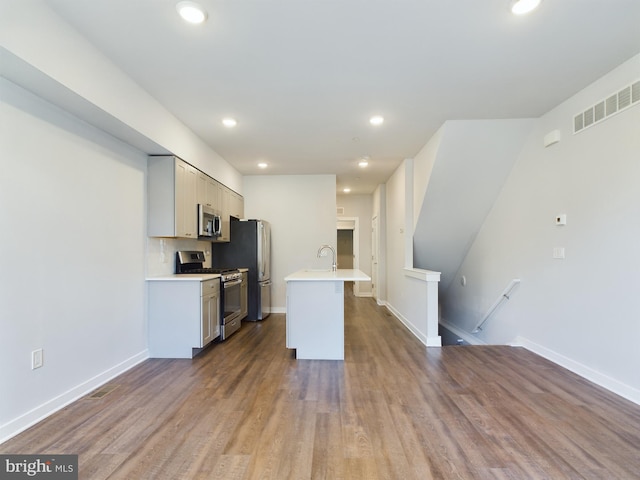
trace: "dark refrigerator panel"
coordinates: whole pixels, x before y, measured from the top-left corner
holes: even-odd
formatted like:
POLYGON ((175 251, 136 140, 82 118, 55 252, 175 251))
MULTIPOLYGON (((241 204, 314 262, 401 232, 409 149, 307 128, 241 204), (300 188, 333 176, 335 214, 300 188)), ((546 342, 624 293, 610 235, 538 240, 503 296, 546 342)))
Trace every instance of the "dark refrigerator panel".
POLYGON ((268 222, 257 220, 247 220, 235 221, 231 220, 230 225, 230 243, 212 243, 212 268, 248 268, 248 286, 247 290, 248 302, 248 314, 246 320, 253 321, 262 320, 268 316, 270 308, 270 227, 268 222))

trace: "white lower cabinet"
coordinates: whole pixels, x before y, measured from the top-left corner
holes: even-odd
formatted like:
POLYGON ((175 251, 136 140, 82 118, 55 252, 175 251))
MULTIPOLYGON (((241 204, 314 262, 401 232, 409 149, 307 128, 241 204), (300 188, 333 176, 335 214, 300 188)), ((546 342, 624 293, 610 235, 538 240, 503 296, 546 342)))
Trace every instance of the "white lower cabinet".
POLYGON ((220 283, 219 278, 202 281, 198 279, 190 280, 153 280, 148 282, 149 290, 149 349, 151 358, 191 358, 212 341, 220 335, 219 315, 220 303, 220 283))
POLYGON ((219 295, 220 281, 216 279, 202 282, 201 287, 201 347, 205 346, 220 335, 219 307, 220 303, 219 295))

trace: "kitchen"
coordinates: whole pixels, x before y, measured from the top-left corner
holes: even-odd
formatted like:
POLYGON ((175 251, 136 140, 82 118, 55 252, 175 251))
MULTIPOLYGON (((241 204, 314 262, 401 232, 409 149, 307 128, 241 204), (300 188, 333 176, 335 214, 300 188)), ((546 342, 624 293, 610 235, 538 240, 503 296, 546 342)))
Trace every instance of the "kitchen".
MULTIPOLYGON (((149 238, 146 231, 148 152, 161 148, 191 160, 195 166, 244 196, 246 212, 251 218, 266 218, 273 224, 273 256, 283 260, 273 265, 273 312, 284 313, 285 276, 303 267, 322 268, 327 264, 315 256, 320 244, 335 244, 336 201, 336 177, 332 174, 304 175, 240 175, 154 99, 120 71, 106 57, 46 7, 33 22, 50 33, 46 46, 33 47, 33 28, 20 31, 3 24, 9 50, 3 50, 2 65, 10 71, 5 78, 22 78, 25 88, 2 78, 3 135, 18 140, 3 146, 3 165, 12 178, 3 182, 0 192, 3 209, 3 254, 2 332, 10 332, 11 343, 3 333, 2 384, 12 386, 12 395, 0 399, 3 439, 148 358, 146 277, 174 272, 173 251, 194 249, 206 251, 208 243, 189 240, 149 238), (43 367, 32 371, 30 353, 43 347, 43 367), (92 117, 92 125, 82 119, 92 117), (53 57, 67 60, 50 62, 53 57), (120 85, 116 92, 109 85, 120 85), (91 64, 93 75, 85 69, 91 64)), ((404 198, 400 192, 401 179, 394 179, 387 196, 383 188, 363 200, 373 217, 383 218, 388 210, 389 242, 401 246, 400 231, 405 228, 404 198)), ((628 373, 623 360, 615 371, 633 391, 633 373, 628 373)), ((402 272, 403 260, 389 257, 389 270, 402 272)), ((29 24, 23 15, 13 25, 29 24)))
MULTIPOLYGON (((241 327, 242 320, 262 321, 270 314, 271 305, 270 248, 270 224, 263 220, 244 220, 244 200, 240 195, 175 156, 157 156, 148 158, 148 234, 152 237, 159 237, 163 250, 165 243, 164 237, 178 237, 203 243, 212 242, 203 250, 180 250, 169 255, 175 266, 173 274, 147 277, 149 284, 149 348, 151 357, 191 358, 215 340, 226 340, 241 327)), ((167 254, 163 251, 162 258, 166 262, 167 254)))

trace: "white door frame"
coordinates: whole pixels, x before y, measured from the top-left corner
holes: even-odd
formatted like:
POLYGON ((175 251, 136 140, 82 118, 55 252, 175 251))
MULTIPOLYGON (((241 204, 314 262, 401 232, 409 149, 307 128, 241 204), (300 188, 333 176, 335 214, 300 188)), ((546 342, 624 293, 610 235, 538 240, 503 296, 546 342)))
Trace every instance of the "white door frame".
MULTIPOLYGON (((353 230, 353 269, 359 269, 359 217, 339 217, 337 219, 337 230, 353 230)), ((360 282, 354 282, 354 295, 359 297, 360 291, 360 282)))
POLYGON ((378 269, 379 255, 378 221, 378 217, 374 216, 371 220, 371 255, 372 289, 372 296, 377 302, 378 298, 378 294, 377 289, 379 273, 378 269))

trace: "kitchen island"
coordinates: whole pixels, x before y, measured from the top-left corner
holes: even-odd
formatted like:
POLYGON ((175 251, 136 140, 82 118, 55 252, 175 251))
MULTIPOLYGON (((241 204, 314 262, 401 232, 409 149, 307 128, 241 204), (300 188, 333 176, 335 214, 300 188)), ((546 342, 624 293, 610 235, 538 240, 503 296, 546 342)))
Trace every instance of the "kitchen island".
POLYGON ((335 271, 306 269, 293 273, 285 278, 287 291, 286 308, 286 347, 296 350, 296 359, 344 360, 344 281, 371 281, 370 277, 361 271, 352 269, 339 269, 335 271))

